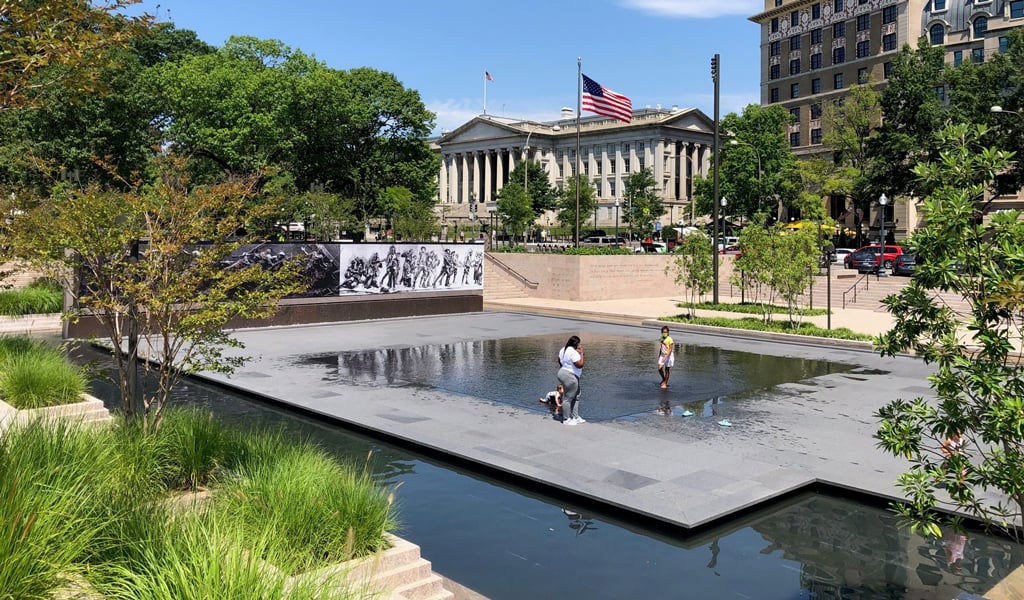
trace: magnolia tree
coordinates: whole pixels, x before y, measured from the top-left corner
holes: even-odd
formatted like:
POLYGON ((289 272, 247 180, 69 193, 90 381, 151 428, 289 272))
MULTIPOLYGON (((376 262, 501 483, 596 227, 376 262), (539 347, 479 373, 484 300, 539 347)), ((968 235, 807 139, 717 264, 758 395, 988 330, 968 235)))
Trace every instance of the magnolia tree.
POLYGON ((263 319, 274 312, 281 297, 303 289, 299 263, 285 261, 268 270, 256 262, 239 261, 227 266, 223 261, 253 237, 244 233, 247 223, 278 213, 279 207, 270 199, 255 200, 251 179, 193 188, 185 178, 165 176, 148 188, 122 193, 93 189, 60 191, 33 207, 7 206, 5 214, 11 215, 3 232, 9 254, 59 279, 74 299, 64 318, 74 320, 88 313, 99 321, 116 363, 126 416, 141 422, 146 430, 158 429, 172 388, 181 375, 202 371, 232 372, 244 359, 223 354, 226 348, 241 346, 224 328, 235 319, 263 319), (133 362, 139 350, 146 359, 138 362, 159 381, 155 391, 143 392, 135 386, 133 362))
POLYGON ((695 305, 712 289, 713 281, 712 254, 710 237, 704 233, 699 231, 692 233, 678 243, 673 253, 673 262, 666 268, 666 272, 673 272, 675 284, 685 286, 689 297, 690 313, 691 318, 695 315, 694 310, 695 305))
POLYGON ((944 519, 935 510, 955 508, 1018 534, 1024 508, 1024 372, 1020 367, 1024 320, 1024 224, 1018 211, 1001 211, 981 220, 992 194, 987 194, 996 176, 1005 170, 1014 154, 986 148, 978 142, 988 133, 984 126, 950 125, 938 135, 938 161, 920 164, 913 170, 923 188, 931 191, 921 206, 925 224, 907 242, 912 253, 922 260, 909 284, 884 302, 896 321, 894 327, 877 341, 883 356, 912 351, 937 368, 930 380, 936 399, 898 399, 879 410, 878 446, 890 454, 907 459, 911 467, 897 481, 909 502, 895 507, 917 530, 938 536, 944 519), (965 311, 947 302, 937 292, 950 293, 967 301, 965 311))

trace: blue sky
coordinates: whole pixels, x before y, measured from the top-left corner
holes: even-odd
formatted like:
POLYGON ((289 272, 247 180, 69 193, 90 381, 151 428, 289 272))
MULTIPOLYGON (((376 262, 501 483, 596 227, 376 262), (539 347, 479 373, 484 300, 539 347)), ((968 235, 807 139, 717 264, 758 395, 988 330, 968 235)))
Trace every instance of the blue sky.
POLYGON ((717 51, 722 59, 721 108, 722 115, 759 101, 759 31, 747 18, 763 10, 764 2, 744 0, 596 0, 487 2, 464 0, 289 0, 145 0, 142 7, 162 21, 173 21, 177 27, 196 31, 201 39, 218 47, 233 34, 280 40, 339 69, 367 66, 394 73, 405 86, 419 91, 426 106, 438 115, 435 133, 455 128, 483 111, 484 70, 495 79, 487 85, 487 114, 547 121, 558 117, 561 106, 576 108, 576 57, 582 57, 583 72, 603 85, 631 98, 634 106, 695 107, 713 115, 713 85, 710 78, 710 59, 717 51))

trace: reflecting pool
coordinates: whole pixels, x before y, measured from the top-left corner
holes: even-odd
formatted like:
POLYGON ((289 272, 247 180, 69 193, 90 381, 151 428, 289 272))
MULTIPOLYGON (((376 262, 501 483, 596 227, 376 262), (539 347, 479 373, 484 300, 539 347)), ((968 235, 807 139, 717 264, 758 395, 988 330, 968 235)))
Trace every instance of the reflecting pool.
MULTIPOLYGON (((475 474, 225 391, 187 379, 174 394, 175 404, 205 407, 227 423, 268 427, 315 441, 342 458, 362 464, 372 450, 371 465, 379 482, 396 487, 401 527, 396 533, 419 545, 435 570, 491 598, 655 598, 860 599, 950 599, 964 592, 982 594, 1024 562, 1022 548, 1003 539, 974 532, 941 540, 926 540, 897 527, 896 518, 884 509, 811 492, 740 516, 717 527, 688 535, 638 526, 475 474)), ((722 373, 734 372, 735 389, 764 385, 779 374, 743 378, 733 359, 709 355, 700 360, 721 365, 722 373)), ((482 345, 481 350, 505 359, 481 359, 499 369, 512 362, 517 345, 482 345)), ((620 357, 634 365, 650 366, 650 355, 637 356, 638 346, 621 348, 620 357)), ((117 395, 110 385, 96 385, 93 390, 108 403, 117 395)), ((455 382, 460 379, 440 368, 431 373, 435 381, 455 382)), ((534 365, 550 375, 550 365, 534 363, 522 349, 522 366, 534 365)), ((520 391, 501 395, 513 398, 536 385, 529 382, 512 382, 520 391)), ((496 394, 497 385, 466 381, 459 383, 470 391, 475 384, 496 394)), ((806 364, 793 367, 788 377, 803 376, 806 364)), ((367 382, 373 369, 357 367, 367 382)), ((550 350, 565 341, 548 340, 550 350)))
MULTIPOLYGON (((744 396, 779 385, 852 370, 851 365, 821 360, 775 356, 678 343, 669 393, 660 389, 656 363, 659 350, 658 342, 610 335, 587 335, 583 342, 588 357, 581 382, 588 420, 606 420, 649 412, 663 396, 671 396, 673 405, 695 403, 715 398, 744 396)), ((345 385, 380 386, 422 386, 537 410, 537 398, 556 386, 557 355, 569 336, 558 334, 343 352, 294 355, 289 366, 311 369, 322 379, 345 385)))

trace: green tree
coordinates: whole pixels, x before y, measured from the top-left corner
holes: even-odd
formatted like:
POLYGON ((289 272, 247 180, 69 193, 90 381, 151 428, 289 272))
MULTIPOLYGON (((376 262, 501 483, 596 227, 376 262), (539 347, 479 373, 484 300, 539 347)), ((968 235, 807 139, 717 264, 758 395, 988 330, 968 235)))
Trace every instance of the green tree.
MULTIPOLYGON (((749 219, 757 212, 769 212, 779 219, 781 207, 791 206, 798 196, 800 185, 796 159, 789 147, 787 129, 793 117, 779 105, 770 106, 748 105, 741 114, 731 113, 722 118, 721 126, 730 138, 725 139, 719 150, 720 160, 719 175, 721 196, 728 198, 729 213, 749 219)), ((710 177, 699 183, 703 200, 698 206, 704 214, 711 214, 710 177)))
POLYGON ((770 284, 780 298, 786 302, 789 321, 792 325, 798 323, 797 310, 800 299, 812 285, 820 254, 817 243, 818 234, 810 228, 801 228, 782 235, 776 235, 774 241, 775 259, 772 266, 770 284))
POLYGON ((917 187, 920 181, 913 177, 911 170, 916 163, 933 159, 934 135, 942 128, 945 118, 943 106, 935 91, 943 83, 945 48, 930 46, 923 37, 916 51, 906 44, 892 60, 892 73, 880 97, 880 104, 885 120, 869 144, 872 161, 869 189, 893 197, 921 196, 917 187))
POLYGON ((892 329, 878 339, 878 348, 885 357, 912 350, 937 369, 930 381, 937 399, 896 400, 879 410, 878 445, 889 454, 907 459, 911 466, 897 481, 908 501, 895 509, 918 530, 939 536, 944 518, 935 510, 949 507, 971 514, 993 525, 1015 531, 1024 511, 1024 371, 1019 367, 1021 337, 1020 320, 1024 292, 1024 224, 1018 211, 996 213, 985 223, 975 217, 991 191, 994 177, 1008 166, 1015 154, 984 147, 980 142, 990 133, 984 125, 959 124, 946 127, 938 137, 938 160, 918 164, 913 172, 932 193, 923 202, 924 226, 907 241, 912 252, 923 261, 906 287, 883 302, 896 321, 892 329), (966 299, 968 310, 961 313, 941 299, 938 291, 966 299))
POLYGON ((518 181, 511 181, 502 188, 498 195, 497 204, 497 212, 508 230, 512 233, 514 244, 523 238, 523 234, 536 217, 531 204, 531 200, 518 181))
POLYGON ((534 216, 540 216, 544 211, 555 208, 558 198, 557 190, 551 184, 547 173, 538 162, 529 161, 518 163, 509 175, 508 182, 524 182, 523 168, 526 168, 526 190, 529 196, 534 216))
POLYGON ((666 267, 666 272, 671 271, 674 275, 674 280, 677 285, 682 285, 686 288, 690 305, 690 317, 694 317, 694 305, 701 301, 704 295, 711 291, 713 283, 713 270, 711 244, 710 236, 698 231, 692 233, 678 243, 673 253, 673 259, 671 265, 666 267))
POLYGON ((98 3, 75 0, 0 0, 0 112, 12 108, 36 106, 37 91, 56 86, 84 91, 98 88, 102 80, 101 74, 108 67, 109 49, 126 46, 131 39, 143 33, 152 23, 150 16, 124 17, 122 11, 140 0, 108 0, 98 3))
POLYGON ((624 203, 623 220, 631 224, 632 229, 643 234, 649 234, 654 231, 654 224, 665 212, 664 205, 657 192, 658 188, 652 171, 649 167, 629 174, 624 180, 624 203))
POLYGON ((384 209, 390 218, 395 238, 406 241, 413 240, 428 240, 436 228, 436 220, 430 205, 415 198, 411 191, 402 187, 390 187, 385 190, 384 197, 384 209))
POLYGON ((769 322, 773 319, 774 290, 771 286, 773 270, 778 259, 776 251, 776 242, 778 238, 778 228, 766 225, 768 215, 761 213, 754 215, 751 222, 743 231, 739 238, 740 253, 735 259, 732 283, 743 290, 747 299, 761 307, 762 322, 769 322))
POLYGON ((591 181, 584 176, 575 176, 567 179, 567 184, 560 194, 558 202, 558 220, 561 226, 569 228, 574 234, 574 240, 578 241, 580 232, 577 228, 577 214, 576 191, 579 187, 579 206, 580 224, 585 220, 587 215, 592 214, 597 205, 595 198, 596 191, 591 181))
POLYGON ((4 197, 5 214, 11 215, 2 232, 10 255, 57 278, 76 301, 65 318, 75 319, 87 312, 99 320, 116 363, 125 413, 152 431, 159 427, 172 389, 182 375, 204 371, 232 372, 243 360, 224 356, 223 348, 241 346, 225 328, 234 319, 260 319, 275 312, 279 298, 302 288, 298 263, 286 263, 273 270, 254 265, 223 269, 221 262, 242 245, 255 239, 254 235, 240 236, 252 218, 276 213, 279 208, 270 201, 252 202, 253 179, 210 186, 193 187, 179 169, 168 170, 149 188, 126 192, 104 191, 94 186, 83 190, 68 189, 28 210, 4 197), (131 386, 134 357, 139 348, 157 361, 138 361, 146 371, 151 371, 158 383, 154 391, 140 391, 131 386), (137 322, 139 345, 132 344, 132 322, 137 322))

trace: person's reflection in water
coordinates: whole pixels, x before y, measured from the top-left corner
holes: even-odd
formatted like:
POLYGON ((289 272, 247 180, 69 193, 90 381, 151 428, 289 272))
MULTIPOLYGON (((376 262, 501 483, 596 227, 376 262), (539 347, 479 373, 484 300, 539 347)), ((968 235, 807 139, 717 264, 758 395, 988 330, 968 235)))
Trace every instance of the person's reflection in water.
POLYGON ((585 531, 598 529, 597 528, 590 517, 563 508, 562 511, 565 516, 569 519, 569 527, 574 530, 576 536, 582 535, 585 531))
POLYGON ((945 537, 943 544, 946 555, 946 561, 951 573, 956 574, 961 574, 961 564, 964 558, 965 547, 967 538, 965 534, 958 532, 950 532, 945 537))
POLYGON ((655 412, 657 415, 664 416, 669 416, 671 413, 670 397, 666 392, 662 392, 659 398, 659 402, 658 407, 655 412))
MULTIPOLYGON (((706 567, 710 569, 714 569, 717 565, 717 560, 720 552, 719 541, 716 537, 712 542, 709 548, 711 552, 711 559, 706 567)), ((715 576, 720 574, 716 571, 715 571, 715 576)))

